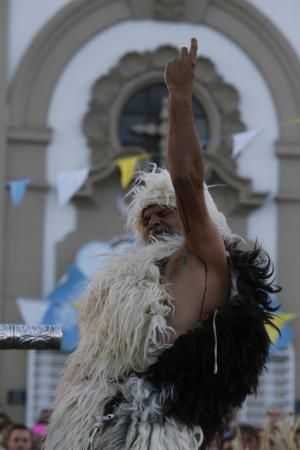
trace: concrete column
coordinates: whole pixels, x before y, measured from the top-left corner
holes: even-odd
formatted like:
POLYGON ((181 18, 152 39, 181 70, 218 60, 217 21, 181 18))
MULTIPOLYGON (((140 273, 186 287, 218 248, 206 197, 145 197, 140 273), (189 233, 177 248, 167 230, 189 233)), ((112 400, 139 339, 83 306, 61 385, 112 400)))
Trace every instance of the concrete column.
POLYGON ((3 322, 4 312, 4 269, 5 257, 4 253, 5 231, 5 220, 6 198, 6 158, 7 138, 7 109, 6 98, 7 76, 8 31, 8 0, 1 0, 0 5, 0 87, 0 322, 3 322))

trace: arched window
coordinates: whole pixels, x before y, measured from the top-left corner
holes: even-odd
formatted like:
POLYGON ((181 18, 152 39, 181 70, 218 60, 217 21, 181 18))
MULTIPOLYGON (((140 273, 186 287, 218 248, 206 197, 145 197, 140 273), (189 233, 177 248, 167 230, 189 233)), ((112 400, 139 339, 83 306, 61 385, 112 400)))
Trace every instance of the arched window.
MULTIPOLYGON (((124 106, 120 115, 119 128, 119 134, 122 147, 131 148, 139 148, 143 149, 151 154, 151 159, 159 164, 162 152, 164 148, 167 131, 168 111, 168 94, 166 86, 161 83, 142 88, 132 95, 124 106)), ((196 126, 202 141, 203 148, 206 148, 209 135, 209 127, 206 114, 199 100, 193 96, 193 108, 196 126)))

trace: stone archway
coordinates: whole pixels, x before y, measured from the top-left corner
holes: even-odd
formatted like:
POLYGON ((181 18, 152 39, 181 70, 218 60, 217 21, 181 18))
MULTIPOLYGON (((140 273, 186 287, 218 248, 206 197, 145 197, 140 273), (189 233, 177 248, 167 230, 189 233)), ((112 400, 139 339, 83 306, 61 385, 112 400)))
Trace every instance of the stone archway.
MULTIPOLYGON (((197 8, 197 0, 176 1, 178 14, 175 18, 169 1, 157 0, 130 0, 126 1, 118 0, 105 1, 101 0, 75 0, 64 8, 43 28, 25 55, 11 88, 10 95, 10 125, 15 126, 25 125, 35 127, 45 125, 49 102, 54 86, 64 67, 79 48, 96 34, 113 25, 129 19, 136 20, 149 19, 185 21, 204 24, 224 34, 238 44, 253 61, 265 78, 274 99, 279 121, 297 116, 300 97, 298 86, 300 73, 300 66, 298 58, 289 44, 274 25, 256 9, 245 1, 233 0, 207 0, 201 3, 202 7, 197 8)), ((282 138, 293 136, 299 137, 299 132, 283 129, 282 138)))

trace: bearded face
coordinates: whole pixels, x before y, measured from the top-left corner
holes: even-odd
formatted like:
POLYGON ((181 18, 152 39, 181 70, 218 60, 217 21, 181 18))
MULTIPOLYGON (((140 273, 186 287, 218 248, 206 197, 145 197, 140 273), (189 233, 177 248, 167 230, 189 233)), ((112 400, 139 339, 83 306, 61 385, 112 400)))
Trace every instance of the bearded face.
POLYGON ((173 230, 167 225, 161 224, 155 224, 151 230, 148 237, 148 240, 151 241, 151 242, 161 238, 161 237, 174 235, 175 234, 173 230))
POLYGON ((146 242, 152 242, 165 236, 170 236, 181 233, 181 223, 176 209, 165 206, 159 205, 151 205, 144 209, 142 217, 144 230, 144 238, 146 242))

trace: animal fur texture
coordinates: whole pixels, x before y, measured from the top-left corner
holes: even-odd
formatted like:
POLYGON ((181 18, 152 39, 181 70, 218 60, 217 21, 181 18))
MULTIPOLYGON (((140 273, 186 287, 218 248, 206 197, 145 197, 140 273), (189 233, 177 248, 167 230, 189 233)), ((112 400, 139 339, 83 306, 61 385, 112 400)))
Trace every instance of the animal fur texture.
POLYGON ((162 353, 154 364, 148 368, 143 377, 157 389, 167 389, 172 387, 174 395, 164 403, 163 414, 167 417, 171 417, 192 427, 201 425, 204 431, 206 444, 212 439, 216 432, 221 432, 224 420, 234 409, 240 407, 248 394, 255 393, 258 386, 259 376, 264 368, 268 358, 270 340, 265 325, 272 324, 272 316, 274 312, 269 295, 280 290, 270 282, 273 273, 269 258, 262 254, 261 250, 257 245, 253 251, 242 251, 237 249, 236 245, 232 245, 229 249, 232 271, 236 273, 236 281, 230 300, 219 309, 216 315, 213 313, 195 329, 177 338, 173 346, 162 353), (217 332, 217 373, 214 374, 215 357, 214 352, 215 340, 213 330, 214 315, 217 332))
POLYGON ((174 337, 174 330, 167 325, 166 319, 172 312, 174 304, 166 285, 162 283, 158 262, 170 256, 182 242, 178 237, 169 239, 136 249, 118 257, 91 282, 81 306, 80 324, 81 338, 77 349, 69 358, 57 395, 54 411, 48 431, 47 450, 198 450, 202 441, 202 429, 207 443, 216 430, 220 429, 224 415, 233 407, 240 405, 248 393, 255 391, 259 375, 267 359, 269 340, 263 324, 270 322, 271 309, 267 295, 274 290, 268 281, 270 274, 270 265, 262 263, 259 248, 252 252, 239 252, 235 247, 229 248, 236 283, 232 283, 231 300, 219 310, 216 319, 218 342, 218 373, 213 375, 214 353, 213 319, 212 315, 194 330, 176 339, 174 345, 168 344, 174 337), (107 405, 119 398, 112 410, 107 411, 107 405), (88 441, 94 431, 93 442, 88 441))
MULTIPOLYGON (((131 200, 128 211, 127 224, 128 229, 134 232, 138 241, 143 242, 143 234, 142 211, 148 206, 155 204, 168 206, 174 208, 176 207, 176 199, 175 192, 168 169, 159 169, 154 163, 152 171, 146 172, 142 171, 138 172, 135 182, 133 186, 127 195, 131 200)), ((204 189, 206 205, 211 218, 216 225, 223 239, 230 241, 238 237, 232 234, 225 217, 218 209, 212 197, 209 192, 208 187, 204 183, 204 189)))
POLYGON ((80 341, 77 349, 69 358, 58 390, 48 434, 47 450, 88 450, 88 437, 96 422, 96 416, 103 414, 105 404, 116 394, 122 381, 133 371, 141 372, 154 362, 159 354, 169 346, 168 342, 174 338, 174 330, 166 324, 166 319, 174 308, 173 301, 166 287, 161 281, 160 271, 156 262, 171 255, 183 241, 177 238, 139 248, 117 257, 112 263, 98 274, 88 287, 80 309, 80 341))
POLYGON ((122 395, 122 400, 119 406, 114 411, 115 419, 112 419, 112 423, 109 422, 107 427, 99 430, 99 436, 93 448, 98 449, 113 450, 140 450, 144 449, 155 450, 177 449, 188 450, 199 450, 203 437, 201 427, 190 427, 172 418, 163 417, 161 413, 163 406, 173 395, 172 389, 154 389, 152 385, 146 382, 133 374, 120 387, 120 391, 122 395))

